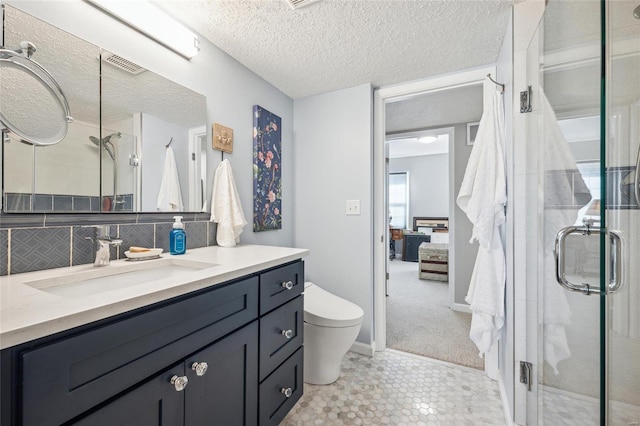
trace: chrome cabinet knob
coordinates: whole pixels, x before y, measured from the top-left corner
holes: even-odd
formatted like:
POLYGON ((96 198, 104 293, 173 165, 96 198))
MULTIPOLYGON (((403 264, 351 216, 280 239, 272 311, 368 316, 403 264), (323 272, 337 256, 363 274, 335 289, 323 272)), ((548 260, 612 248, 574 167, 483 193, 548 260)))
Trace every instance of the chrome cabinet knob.
POLYGON ((179 376, 175 375, 171 377, 170 382, 172 384, 175 386, 175 390, 179 392, 185 389, 188 383, 188 378, 185 376, 179 376))
POLYGON ((291 339, 289 338, 293 337, 293 331, 289 329, 290 330, 283 330, 282 329, 281 334, 288 339, 291 339))
POLYGON ((284 288, 288 290, 290 290, 292 289, 294 285, 292 281, 285 281, 287 282, 282 282, 281 285, 284 288))
POLYGON ((191 367, 193 371, 195 371, 197 376, 204 376, 208 368, 208 364, 206 362, 202 362, 198 363, 199 362, 194 362, 191 367))
POLYGON ((293 392, 291 388, 282 388, 281 391, 282 394, 287 398, 291 397, 293 392))

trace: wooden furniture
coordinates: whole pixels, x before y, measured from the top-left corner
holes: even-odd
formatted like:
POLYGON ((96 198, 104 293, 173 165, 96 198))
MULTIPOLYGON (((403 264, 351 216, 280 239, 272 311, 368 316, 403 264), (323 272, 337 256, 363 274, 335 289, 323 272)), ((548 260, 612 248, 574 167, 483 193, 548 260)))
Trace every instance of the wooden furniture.
POLYGON ((83 425, 203 425, 212 423, 234 425, 277 425, 302 395, 303 333, 303 262, 299 260, 56 334, 5 349, 1 353, 2 425, 57 425, 68 422, 83 425))
POLYGON ((394 260, 396 256, 396 241, 399 241, 403 240, 403 236, 404 230, 400 228, 390 228, 390 243, 389 254, 390 260, 394 260))
POLYGON ((447 217, 413 217, 413 231, 419 231, 419 228, 430 228, 434 232, 448 232, 449 221, 447 217))
POLYGON ((418 262, 418 251, 420 244, 426 242, 430 242, 430 236, 423 234, 404 234, 403 244, 402 261, 418 262))
POLYGON ((422 243, 419 248, 419 279, 441 281, 448 281, 448 244, 444 244, 422 243))

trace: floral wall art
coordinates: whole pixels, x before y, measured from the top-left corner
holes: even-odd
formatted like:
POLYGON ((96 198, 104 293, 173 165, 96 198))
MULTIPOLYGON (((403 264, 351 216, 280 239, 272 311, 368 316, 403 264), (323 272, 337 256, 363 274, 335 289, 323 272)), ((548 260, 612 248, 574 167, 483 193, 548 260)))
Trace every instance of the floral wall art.
POLYGON ((253 222, 253 232, 282 229, 282 218, 281 151, 281 118, 258 105, 253 106, 253 141, 254 145, 253 160, 254 201, 253 222))

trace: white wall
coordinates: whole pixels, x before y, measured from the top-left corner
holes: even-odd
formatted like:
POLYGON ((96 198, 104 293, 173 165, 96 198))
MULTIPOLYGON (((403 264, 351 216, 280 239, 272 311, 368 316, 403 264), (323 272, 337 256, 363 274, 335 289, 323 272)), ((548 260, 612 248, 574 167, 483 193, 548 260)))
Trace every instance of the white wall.
MULTIPOLYGON (((103 48, 135 62, 145 68, 205 95, 207 100, 208 133, 211 138, 211 126, 214 121, 234 129, 234 152, 224 156, 231 161, 238 190, 247 219, 251 224, 253 188, 252 163, 252 108, 255 103, 282 117, 282 131, 283 159, 282 163, 283 201, 282 206, 283 230, 253 233, 250 224, 241 236, 241 242, 290 246, 293 241, 293 203, 291 199, 293 188, 292 140, 293 136, 293 101, 281 92, 202 37, 200 39, 200 53, 190 61, 184 59, 151 40, 101 12, 86 2, 78 0, 60 1, 41 1, 7 0, 5 2, 103 48)), ((208 194, 211 187, 215 168, 221 160, 221 152, 210 150, 208 156, 210 167, 207 180, 208 194)))
POLYGON ((396 158, 389 159, 389 173, 409 172, 409 215, 407 229, 412 229, 414 217, 449 217, 449 165, 448 154, 432 155, 396 158))
POLYGON ((511 202, 515 196, 512 183, 514 178, 513 165, 513 109, 513 70, 512 66, 513 60, 513 21, 511 16, 498 58, 496 80, 506 85, 503 96, 504 106, 506 172, 508 197, 507 208, 511 209, 507 215, 507 223, 505 231, 506 275, 505 298, 505 322, 500 339, 499 348, 499 366, 500 374, 504 388, 503 402, 507 407, 507 414, 513 420, 514 406, 514 373, 515 369, 514 356, 514 287, 513 264, 513 209, 511 202))
POLYGON ((310 248, 311 253, 306 262, 306 278, 331 292, 357 304, 365 311, 364 321, 357 341, 368 345, 372 342, 373 302, 372 229, 372 87, 368 84, 356 87, 296 100, 294 104, 295 123, 294 128, 295 141, 294 154, 294 209, 296 213, 294 229, 294 246, 310 248), (358 216, 346 216, 346 200, 360 200, 362 213, 358 216))

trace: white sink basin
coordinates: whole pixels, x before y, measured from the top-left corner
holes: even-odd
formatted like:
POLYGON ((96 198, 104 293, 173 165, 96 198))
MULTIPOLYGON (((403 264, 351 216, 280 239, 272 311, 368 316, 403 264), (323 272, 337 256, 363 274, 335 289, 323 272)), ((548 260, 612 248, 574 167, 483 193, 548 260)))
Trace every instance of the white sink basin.
POLYGON ((120 263, 102 267, 98 267, 54 277, 24 282, 24 284, 36 289, 52 294, 69 298, 80 298, 110 291, 138 285, 173 277, 178 277, 186 273, 217 266, 215 263, 187 260, 171 257, 145 261, 120 263))

